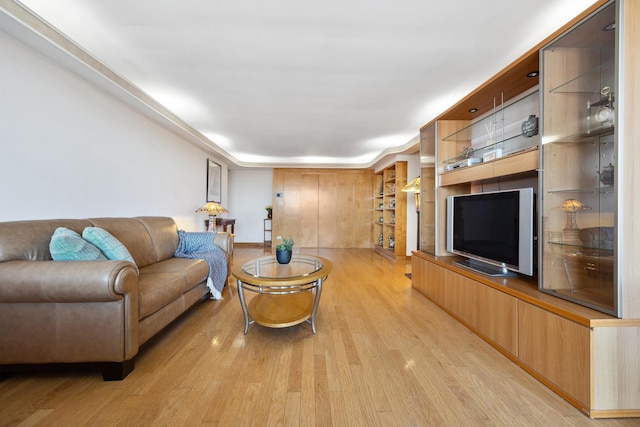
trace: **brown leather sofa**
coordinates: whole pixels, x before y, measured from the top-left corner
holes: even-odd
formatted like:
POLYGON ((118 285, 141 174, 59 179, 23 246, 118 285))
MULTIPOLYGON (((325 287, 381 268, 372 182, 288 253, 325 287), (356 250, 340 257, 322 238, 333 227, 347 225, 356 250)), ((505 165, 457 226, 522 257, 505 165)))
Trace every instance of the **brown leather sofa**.
MULTIPOLYGON (((204 260, 173 257, 179 242, 177 226, 171 217, 138 217, 128 218, 66 219, 21 221, 0 223, 0 373, 3 378, 9 373, 52 368, 100 368, 105 380, 121 380, 133 370, 135 357, 142 345, 209 293, 206 283, 210 265, 204 260), (50 238, 57 227, 65 227, 80 233, 89 226, 103 228, 123 243, 137 264, 126 261, 52 261, 49 249, 50 238)), ((227 233, 217 233, 214 242, 227 252, 227 265, 233 238, 227 233)))

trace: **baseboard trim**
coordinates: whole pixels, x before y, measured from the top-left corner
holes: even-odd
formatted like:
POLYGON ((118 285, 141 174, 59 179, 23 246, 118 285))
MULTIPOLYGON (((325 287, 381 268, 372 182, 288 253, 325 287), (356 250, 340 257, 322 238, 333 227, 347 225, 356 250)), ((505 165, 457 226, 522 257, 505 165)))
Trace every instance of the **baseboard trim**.
POLYGON ((238 247, 247 248, 268 248, 261 242, 234 242, 234 245, 237 249, 238 247))

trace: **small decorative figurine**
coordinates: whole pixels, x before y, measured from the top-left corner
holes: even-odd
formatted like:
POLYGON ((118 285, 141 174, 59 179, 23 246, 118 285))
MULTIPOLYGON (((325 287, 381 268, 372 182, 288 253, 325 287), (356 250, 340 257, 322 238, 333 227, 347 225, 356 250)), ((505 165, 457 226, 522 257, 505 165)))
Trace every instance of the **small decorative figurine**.
POLYGON ((389 236, 389 248, 390 250, 394 250, 395 244, 394 238, 391 236, 389 236))

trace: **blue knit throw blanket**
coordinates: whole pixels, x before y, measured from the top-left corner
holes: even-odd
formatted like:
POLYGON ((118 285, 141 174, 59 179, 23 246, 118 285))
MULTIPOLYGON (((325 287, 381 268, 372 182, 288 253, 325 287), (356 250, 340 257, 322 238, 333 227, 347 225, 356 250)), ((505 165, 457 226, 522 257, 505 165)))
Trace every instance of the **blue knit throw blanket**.
POLYGON ((213 243, 215 233, 209 232, 187 232, 178 230, 179 242, 178 247, 175 253, 176 257, 195 259, 202 259, 208 262, 209 266, 209 275, 207 281, 207 285, 211 293, 213 299, 222 299, 221 292, 227 281, 227 268, 226 255, 223 249, 213 243))

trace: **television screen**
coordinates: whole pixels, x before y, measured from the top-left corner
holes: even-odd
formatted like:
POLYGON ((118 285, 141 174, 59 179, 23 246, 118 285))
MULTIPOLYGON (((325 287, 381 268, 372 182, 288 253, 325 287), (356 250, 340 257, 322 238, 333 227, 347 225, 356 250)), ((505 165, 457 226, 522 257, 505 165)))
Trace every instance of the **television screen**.
POLYGON ((448 197, 447 246, 449 251, 498 267, 500 272, 506 273, 506 269, 530 275, 533 275, 533 223, 534 219, 533 196, 533 188, 519 189, 448 197))

